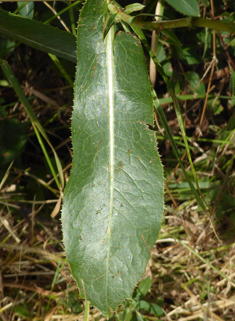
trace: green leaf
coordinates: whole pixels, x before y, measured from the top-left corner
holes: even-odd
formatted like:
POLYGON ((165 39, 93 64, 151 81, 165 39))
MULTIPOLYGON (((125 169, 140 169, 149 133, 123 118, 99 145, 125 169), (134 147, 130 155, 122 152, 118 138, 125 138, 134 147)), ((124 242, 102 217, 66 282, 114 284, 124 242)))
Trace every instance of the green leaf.
POLYGON ((235 38, 231 41, 230 45, 234 48, 235 48, 235 38))
POLYGON ((179 46, 177 46, 172 48, 173 54, 176 57, 181 60, 185 59, 186 60, 188 64, 196 64, 200 63, 201 59, 201 57, 199 57, 196 51, 190 50, 190 48, 183 48, 179 46))
POLYGON ((202 2, 204 6, 208 7, 210 4, 211 3, 207 0, 200 0, 201 4, 202 2))
POLYGON ((212 113, 214 115, 218 115, 222 112, 223 112, 224 109, 219 99, 208 99, 207 104, 207 108, 208 112, 212 113))
POLYGON ((235 70, 234 72, 233 68, 230 68, 231 73, 230 86, 230 92, 231 90, 234 95, 235 92, 235 70))
POLYGON ((135 307, 138 310, 144 310, 150 313, 156 315, 154 316, 160 317, 164 315, 162 308, 158 306, 158 305, 154 303, 150 303, 143 300, 136 302, 135 307))
POLYGON ((115 17, 116 19, 117 14, 118 13, 111 15, 107 21, 103 34, 103 39, 105 39, 111 27, 116 24, 115 17))
POLYGON ((144 54, 139 40, 131 35, 120 31, 115 38, 112 27, 103 43, 103 18, 106 14, 106 5, 103 0, 91 1, 86 2, 81 12, 78 26, 77 49, 78 63, 75 84, 75 94, 72 121, 73 165, 69 181, 66 187, 62 212, 63 237, 67 258, 80 290, 80 294, 100 310, 107 318, 125 298, 131 298, 134 287, 145 271, 146 265, 150 257, 150 250, 154 244, 160 228, 163 209, 163 190, 164 184, 162 166, 156 146, 154 133, 147 129, 146 123, 153 124, 153 103, 144 54))
POLYGON ((59 57, 61 57, 71 61, 76 62, 76 50, 75 37, 71 34, 67 32, 62 31, 57 28, 51 26, 45 25, 43 23, 27 19, 21 17, 5 11, 0 9, 0 33, 10 37, 23 43, 39 50, 51 53, 59 57))
POLYGON ((69 295, 68 302, 69 303, 65 302, 63 303, 66 304, 72 311, 74 313, 78 314, 82 312, 83 310, 82 306, 81 306, 80 302, 77 301, 79 300, 77 300, 74 292, 69 292, 68 297, 69 295))
POLYGON ((197 73, 193 71, 190 71, 184 74, 186 79, 189 83, 189 87, 192 93, 197 93, 199 95, 205 95, 205 86, 203 82, 200 82, 200 78, 198 74, 197 73))
POLYGON ((159 42, 157 45, 157 57, 159 61, 160 62, 161 62, 166 59, 166 56, 163 44, 161 43, 163 42, 159 42))
POLYGON ((145 296, 151 287, 152 283, 150 278, 148 275, 148 277, 140 282, 138 287, 135 291, 133 296, 136 301, 145 296))
MULTIPOLYGON (((230 68, 231 73, 230 86, 229 85, 230 90, 232 93, 230 105, 230 108, 235 105, 235 70, 234 72, 233 68, 230 68)), ((233 114, 232 119, 234 116, 233 114)))
POLYGON ((32 19, 34 14, 34 3, 33 1, 29 1, 28 3, 28 1, 22 2, 23 1, 18 1, 17 4, 19 12, 22 17, 26 17, 30 19, 32 19))
POLYGON ((160 31, 166 36, 167 36, 168 39, 166 40, 163 41, 167 41, 167 43, 174 45, 182 45, 180 41, 173 31, 172 30, 168 30, 167 29, 160 31))
POLYGON ((14 51, 16 45, 15 41, 12 40, 7 37, 3 36, 1 36, 0 39, 0 59, 5 56, 8 55, 14 51))
POLYGON ((132 3, 134 4, 127 5, 125 8, 124 12, 127 14, 129 14, 133 12, 142 10, 145 6, 139 3, 132 3))
POLYGON ((172 0, 166 0, 166 2, 172 6, 175 9, 181 13, 188 16, 199 16, 199 8, 198 4, 196 0, 176 0, 178 1, 172 0))
POLYGON ((28 312, 28 309, 27 308, 23 306, 15 305, 14 308, 14 312, 18 315, 22 317, 24 317, 28 318, 32 315, 28 312))

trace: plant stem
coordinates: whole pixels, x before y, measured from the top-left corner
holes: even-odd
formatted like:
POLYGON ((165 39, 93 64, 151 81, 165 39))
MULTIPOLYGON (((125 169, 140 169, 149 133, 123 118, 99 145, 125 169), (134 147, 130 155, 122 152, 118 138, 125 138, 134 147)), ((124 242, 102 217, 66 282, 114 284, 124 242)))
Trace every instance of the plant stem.
POLYGON ((215 29, 221 31, 226 31, 231 33, 235 33, 235 24, 233 23, 228 23, 220 21, 207 19, 199 18, 193 18, 193 27, 202 27, 206 28, 215 29))
POLYGON ((222 31, 226 31, 231 33, 235 33, 235 23, 228 23, 216 20, 213 20, 196 17, 189 17, 175 20, 165 21, 144 21, 138 20, 138 16, 134 17, 126 14, 124 11, 120 11, 113 3, 109 3, 108 8, 112 14, 117 14, 116 19, 127 23, 135 27, 143 29, 152 30, 171 29, 185 27, 191 28, 198 27, 208 28, 217 30, 222 31))
POLYGON ((87 300, 85 300, 85 306, 84 317, 84 321, 88 321, 89 319, 89 314, 90 306, 90 302, 87 300))

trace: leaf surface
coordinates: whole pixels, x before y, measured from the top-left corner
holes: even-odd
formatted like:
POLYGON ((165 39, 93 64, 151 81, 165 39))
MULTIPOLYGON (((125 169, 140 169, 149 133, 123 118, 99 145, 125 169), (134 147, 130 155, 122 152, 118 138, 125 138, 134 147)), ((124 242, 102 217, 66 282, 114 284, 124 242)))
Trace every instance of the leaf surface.
POLYGON ((167 0, 165 1, 169 4, 179 12, 185 15, 190 16, 199 16, 199 8, 198 4, 196 0, 176 0, 178 1, 172 0, 167 0))
POLYGON ((75 37, 71 34, 67 32, 62 31, 59 29, 48 25, 44 25, 43 23, 18 16, 0 9, 0 33, 10 37, 34 48, 43 51, 51 53, 57 56, 71 61, 76 62, 76 50, 75 37))
POLYGON ((30 19, 33 19, 34 11, 34 3, 33 1, 29 1, 28 3, 28 1, 22 2, 23 1, 18 1, 17 4, 19 12, 20 15, 25 18, 26 17, 30 19))
POLYGON ((107 8, 103 0, 92 1, 88 0, 81 11, 78 27, 77 48, 78 61, 75 85, 75 94, 72 121, 73 165, 69 181, 66 187, 62 212, 63 237, 68 261, 71 267, 72 273, 78 284, 81 296, 92 302, 107 318, 125 298, 131 298, 134 287, 143 274, 150 256, 150 250, 156 240, 161 223, 163 208, 163 169, 156 147, 155 137, 145 124, 153 124, 153 109, 150 83, 148 78, 144 54, 139 40, 131 35, 120 32, 114 37, 112 27, 103 43, 104 18, 107 8))

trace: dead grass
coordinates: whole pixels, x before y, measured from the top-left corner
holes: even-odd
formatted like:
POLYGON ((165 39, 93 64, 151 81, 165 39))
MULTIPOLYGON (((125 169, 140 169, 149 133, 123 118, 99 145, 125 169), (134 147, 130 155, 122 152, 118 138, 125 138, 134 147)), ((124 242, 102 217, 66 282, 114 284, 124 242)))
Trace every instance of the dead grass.
MULTIPOLYGON (((231 282, 225 279, 186 248, 181 243, 186 244, 214 266, 218 270, 233 281, 235 273, 235 242, 227 245, 217 240, 210 225, 204 215, 200 216, 195 210, 187 208, 178 215, 165 213, 166 224, 162 227, 161 232, 152 253, 150 268, 152 280, 152 288, 148 295, 151 300, 163 299, 164 303, 165 316, 160 320, 177 320, 181 321, 192 320, 234 320, 235 310, 235 292, 231 282)), ((60 221, 52 218, 44 219, 40 218, 40 212, 35 215, 33 209, 26 218, 21 218, 10 208, 9 199, 1 211, 0 229, 1 241, 0 307, 1 317, 3 321, 13 320, 83 320, 83 302, 79 298, 75 282, 71 277, 69 267, 66 262, 61 237, 60 221), (78 313, 73 312, 78 308, 78 313)), ((92 308, 90 314, 90 320, 104 320, 98 311, 92 308)), ((157 320, 156 318, 146 315, 147 320, 157 320)), ((21 211, 20 205, 15 209, 21 211)), ((32 204, 31 208, 35 208, 36 204, 32 204)))

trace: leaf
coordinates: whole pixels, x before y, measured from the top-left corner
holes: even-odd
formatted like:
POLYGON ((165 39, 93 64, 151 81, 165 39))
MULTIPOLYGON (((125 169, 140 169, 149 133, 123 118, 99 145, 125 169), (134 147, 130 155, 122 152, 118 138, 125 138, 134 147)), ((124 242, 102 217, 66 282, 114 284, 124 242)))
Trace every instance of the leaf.
POLYGON ((199 8, 198 4, 196 0, 176 0, 178 1, 172 0, 166 0, 166 2, 179 12, 185 15, 190 16, 199 16, 199 8))
POLYGON ((235 37, 231 42, 230 44, 233 48, 234 50, 235 46, 235 37))
POLYGON ((28 318, 31 317, 31 314, 29 313, 27 308, 23 306, 17 305, 15 305, 14 308, 14 312, 18 315, 22 317, 28 318))
POLYGON ((106 24, 103 34, 103 39, 105 39, 111 27, 116 24, 115 18, 116 20, 117 13, 112 15, 111 15, 107 21, 106 24))
POLYGON ((134 287, 145 271, 146 265, 150 257, 150 250, 154 244, 160 228, 163 209, 163 176, 162 165, 156 147, 155 136, 144 124, 153 124, 153 111, 151 91, 143 50, 138 39, 129 34, 120 31, 113 40, 114 35, 112 27, 103 43, 103 18, 106 14, 106 5, 103 0, 91 1, 86 2, 81 12, 78 26, 77 49, 78 60, 75 87, 74 109, 72 119, 73 163, 70 178, 65 190, 62 214, 63 238, 67 257, 73 276, 76 280, 82 297, 87 299, 107 317, 113 312, 124 299, 131 298, 134 287))
POLYGON ((184 74, 185 78, 189 83, 189 87, 191 92, 193 93, 197 93, 199 95, 205 95, 205 86, 203 82, 200 82, 200 77, 197 73, 193 71, 190 71, 184 74))
POLYGON ((140 299, 140 298, 144 298, 144 297, 147 293, 151 287, 152 283, 150 277, 148 276, 147 278, 142 280, 139 284, 134 293, 133 297, 135 300, 136 301, 140 299))
POLYGON ((204 6, 208 7, 210 4, 211 3, 207 0, 202 0, 199 2, 203 3, 204 6))
POLYGON ((169 44, 178 45, 182 45, 180 41, 176 35, 175 35, 173 31, 165 29, 165 30, 160 31, 169 39, 163 41, 167 41, 169 44))
MULTIPOLYGON (((231 96, 230 107, 230 108, 234 106, 235 104, 235 72, 232 67, 231 69, 230 67, 231 75, 230 84, 229 88, 232 94, 231 96)), ((231 118, 232 120, 234 116, 234 115, 234 112, 231 118)), ((230 123, 230 120, 229 121, 230 123)))
POLYGON ((18 1, 17 4, 19 12, 22 17, 26 17, 30 19, 32 19, 34 14, 34 3, 33 1, 29 1, 28 3, 28 1, 22 2, 23 1, 18 1))
POLYGON ((71 61, 76 62, 76 50, 75 37, 71 34, 67 32, 62 31, 57 28, 51 26, 45 25, 40 22, 20 17, 13 14, 0 9, 0 33, 8 36, 25 44, 42 51, 48 52, 71 61))
POLYGON ((181 60, 185 59, 186 60, 188 64, 196 64, 200 63, 201 59, 195 50, 191 50, 188 48, 183 48, 179 46, 176 46, 172 48, 173 54, 174 55, 179 59, 181 60))
POLYGON ((125 13, 128 14, 132 13, 133 12, 143 10, 141 9, 145 8, 145 6, 139 3, 132 3, 134 4, 127 5, 124 10, 125 13))
POLYGON ((149 303, 143 300, 136 302, 135 308, 139 310, 144 310, 150 313, 156 315, 154 316, 160 317, 164 315, 164 313, 161 307, 154 303, 149 303))
POLYGON ((1 36, 0 39, 0 59, 5 56, 8 55, 14 51, 16 43, 11 39, 7 38, 9 37, 1 36))

